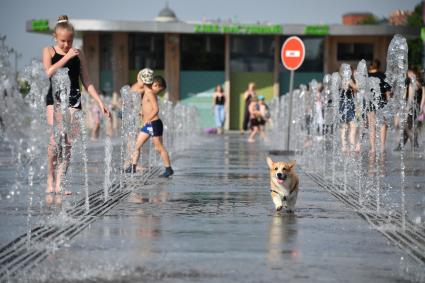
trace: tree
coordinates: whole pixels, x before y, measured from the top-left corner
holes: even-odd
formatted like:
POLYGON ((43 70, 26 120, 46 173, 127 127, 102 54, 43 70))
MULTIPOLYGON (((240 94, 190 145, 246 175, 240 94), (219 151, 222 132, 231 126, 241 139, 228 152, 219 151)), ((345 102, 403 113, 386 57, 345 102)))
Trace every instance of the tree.
POLYGON ((372 15, 369 15, 364 18, 357 23, 360 25, 375 25, 379 23, 379 22, 378 18, 374 15, 370 14, 372 15))
MULTIPOLYGON (((409 54, 408 59, 409 63, 413 68, 417 68, 421 69, 422 67, 423 45, 423 43, 418 34, 418 38, 412 39, 407 40, 409 50, 409 54)), ((415 27, 420 28, 424 27, 422 11, 423 11, 423 0, 417 5, 416 5, 414 10, 412 14, 408 16, 407 21, 407 26, 415 27)))
POLYGON ((408 26, 417 27, 423 27, 423 17, 422 13, 423 9, 423 3, 422 1, 417 5, 416 5, 412 14, 408 16, 407 20, 407 24, 408 26))

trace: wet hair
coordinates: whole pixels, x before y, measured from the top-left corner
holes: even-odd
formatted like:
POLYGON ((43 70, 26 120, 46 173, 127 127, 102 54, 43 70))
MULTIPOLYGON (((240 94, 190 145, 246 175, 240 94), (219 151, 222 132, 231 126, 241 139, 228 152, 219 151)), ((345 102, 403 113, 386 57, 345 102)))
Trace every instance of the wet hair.
POLYGON ((62 15, 60 16, 59 16, 56 24, 54 28, 54 34, 56 34, 57 30, 60 29, 65 29, 74 33, 74 26, 70 23, 67 15, 62 15))
POLYGON ((158 85, 164 89, 166 89, 166 82, 164 78, 163 77, 159 75, 155 75, 153 78, 153 83, 157 83, 158 85))

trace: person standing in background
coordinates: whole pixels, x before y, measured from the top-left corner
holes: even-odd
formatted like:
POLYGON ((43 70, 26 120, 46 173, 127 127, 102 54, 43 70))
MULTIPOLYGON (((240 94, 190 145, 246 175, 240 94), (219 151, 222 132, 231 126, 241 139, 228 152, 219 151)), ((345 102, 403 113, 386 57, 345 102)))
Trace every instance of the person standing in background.
POLYGON ((218 84, 215 89, 215 91, 213 95, 213 103, 215 119, 215 123, 217 130, 218 135, 223 133, 224 124, 225 120, 225 97, 222 86, 218 84))
POLYGON ((253 97, 256 97, 256 86, 254 82, 250 82, 247 90, 244 94, 245 108, 243 124, 243 126, 241 130, 241 133, 248 130, 248 126, 250 121, 250 117, 249 106, 253 97))

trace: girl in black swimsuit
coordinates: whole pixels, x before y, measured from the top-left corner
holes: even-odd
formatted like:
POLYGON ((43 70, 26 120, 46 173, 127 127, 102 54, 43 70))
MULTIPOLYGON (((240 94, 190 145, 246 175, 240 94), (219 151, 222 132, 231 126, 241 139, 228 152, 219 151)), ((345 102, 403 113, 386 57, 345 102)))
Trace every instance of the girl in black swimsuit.
MULTIPOLYGON (((65 67, 69 69, 68 74, 71 83, 71 87, 69 97, 69 110, 72 115, 77 111, 81 110, 81 94, 79 84, 80 78, 84 87, 97 103, 104 114, 108 117, 110 116, 108 109, 105 107, 89 77, 87 67, 85 56, 80 50, 72 47, 74 35, 74 28, 69 22, 67 16, 60 16, 54 30, 55 46, 48 46, 43 49, 43 64, 47 75, 50 79, 58 69, 65 67)), ((69 162, 70 143, 69 138, 66 142, 68 146, 66 147, 67 155, 66 160, 59 161, 55 152, 55 143, 52 131, 48 148, 48 164, 47 193, 61 193, 61 182, 62 172, 65 172, 69 162), (56 168, 57 174, 53 175, 56 168)), ((53 123, 54 117, 60 120, 60 113, 56 112, 54 105, 58 94, 53 94, 51 85, 49 91, 46 97, 46 112, 47 124, 53 128, 53 123)))

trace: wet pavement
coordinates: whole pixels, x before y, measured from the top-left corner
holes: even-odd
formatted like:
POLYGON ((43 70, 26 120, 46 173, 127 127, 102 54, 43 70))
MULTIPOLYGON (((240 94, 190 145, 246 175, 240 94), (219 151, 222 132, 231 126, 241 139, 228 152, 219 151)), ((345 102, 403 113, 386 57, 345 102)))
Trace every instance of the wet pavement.
POLYGON ((354 212, 318 186, 298 169, 301 180, 295 214, 275 213, 269 193, 268 169, 265 160, 268 150, 263 144, 246 144, 245 137, 235 133, 224 136, 202 137, 198 143, 179 155, 174 164, 176 174, 169 180, 154 178, 146 185, 136 185, 132 187, 132 192, 111 210, 91 224, 71 241, 51 254, 30 273, 19 277, 23 280, 42 282, 80 282, 84 281, 101 282, 267 282, 282 280, 293 282, 405 282, 409 279, 402 269, 406 256, 403 252, 391 244, 354 212))

